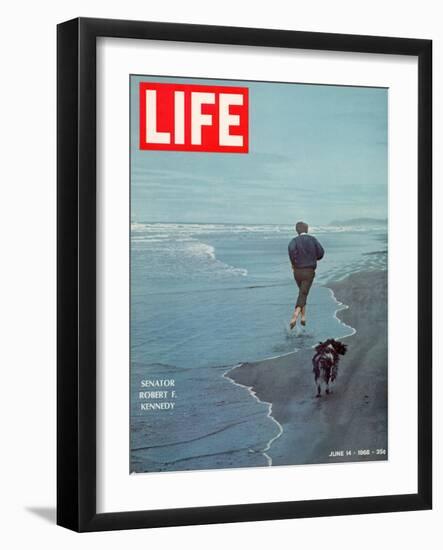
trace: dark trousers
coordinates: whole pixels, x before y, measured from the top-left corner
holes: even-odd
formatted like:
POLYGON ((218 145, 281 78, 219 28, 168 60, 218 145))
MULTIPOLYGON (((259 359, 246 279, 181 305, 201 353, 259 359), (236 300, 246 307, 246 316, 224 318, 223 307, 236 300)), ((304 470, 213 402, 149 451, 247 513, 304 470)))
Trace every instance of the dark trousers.
POLYGON ((303 308, 306 304, 308 294, 312 284, 315 276, 315 272, 314 268, 294 268, 294 278, 296 282, 299 289, 299 292, 295 308, 296 307, 303 308))

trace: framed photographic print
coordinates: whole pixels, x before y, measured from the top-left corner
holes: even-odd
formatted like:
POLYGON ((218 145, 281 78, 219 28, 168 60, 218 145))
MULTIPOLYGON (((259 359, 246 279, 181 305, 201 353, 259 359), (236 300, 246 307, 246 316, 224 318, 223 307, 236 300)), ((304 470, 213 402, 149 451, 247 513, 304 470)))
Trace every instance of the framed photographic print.
POLYGON ((431 352, 432 348, 431 97, 432 52, 430 40, 311 33, 291 31, 78 18, 58 25, 58 524, 79 531, 88 531, 429 509, 432 501, 431 352))

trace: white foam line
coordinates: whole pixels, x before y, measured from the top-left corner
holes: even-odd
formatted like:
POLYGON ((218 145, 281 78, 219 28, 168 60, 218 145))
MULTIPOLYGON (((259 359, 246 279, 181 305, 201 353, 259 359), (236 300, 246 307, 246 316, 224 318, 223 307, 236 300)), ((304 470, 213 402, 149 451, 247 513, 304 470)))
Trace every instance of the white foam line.
POLYGON ((357 332, 355 328, 345 323, 337 317, 337 313, 344 310, 349 309, 350 306, 338 301, 332 289, 328 287, 324 287, 327 288, 330 292, 332 297, 335 301, 340 307, 339 308, 335 310, 334 315, 333 317, 342 325, 351 330, 351 333, 341 337, 339 338, 342 339, 353 335, 357 332))
POLYGON ((263 401, 256 395, 252 388, 236 382, 230 377, 226 376, 228 372, 230 372, 236 368, 240 367, 242 363, 229 369, 223 373, 223 377, 230 381, 233 384, 240 387, 245 388, 256 401, 262 404, 268 405, 268 410, 267 417, 271 419, 278 426, 279 430, 278 434, 270 439, 267 443, 265 447, 260 451, 266 459, 268 463, 268 466, 272 466, 272 459, 267 453, 274 441, 280 437, 283 432, 283 428, 281 424, 272 416, 272 403, 263 401))
MULTIPOLYGON (((299 348, 294 348, 294 350, 289 352, 284 353, 273 356, 266 357, 266 358, 253 361, 249 361, 253 363, 258 363, 264 361, 266 361, 274 359, 279 359, 279 358, 291 355, 299 351, 299 348)), ((238 367, 234 367, 232 368, 236 368, 238 367)))

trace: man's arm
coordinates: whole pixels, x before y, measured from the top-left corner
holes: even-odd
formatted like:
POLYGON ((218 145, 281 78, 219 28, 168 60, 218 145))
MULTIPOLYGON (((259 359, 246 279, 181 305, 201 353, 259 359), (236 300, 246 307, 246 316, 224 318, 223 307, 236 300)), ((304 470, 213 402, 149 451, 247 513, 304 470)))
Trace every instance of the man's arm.
POLYGON ((291 247, 291 243, 289 243, 288 248, 288 253, 291 266, 291 267, 294 272, 296 262, 295 261, 295 256, 294 252, 295 252, 291 247))
POLYGON ((315 240, 315 244, 316 250, 317 260, 321 260, 324 256, 324 250, 322 246, 316 238, 315 240))

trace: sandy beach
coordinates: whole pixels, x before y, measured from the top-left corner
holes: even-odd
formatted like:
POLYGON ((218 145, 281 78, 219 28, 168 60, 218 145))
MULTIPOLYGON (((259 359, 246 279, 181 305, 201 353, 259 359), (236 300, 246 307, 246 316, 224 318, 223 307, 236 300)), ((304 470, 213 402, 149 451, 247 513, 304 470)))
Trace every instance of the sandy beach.
POLYGON ((356 330, 356 334, 342 339, 348 346, 348 353, 341 358, 338 378, 333 394, 316 398, 311 359, 314 350, 306 349, 284 356, 253 363, 245 363, 226 374, 235 382, 251 388, 259 399, 272 405, 271 416, 282 426, 283 432, 272 444, 267 453, 272 459, 272 465, 303 464, 387 459, 387 271, 370 271, 351 274, 341 281, 328 285, 338 301, 349 307, 336 312, 339 319, 356 330), (351 451, 347 456, 339 456, 341 451, 351 451))

